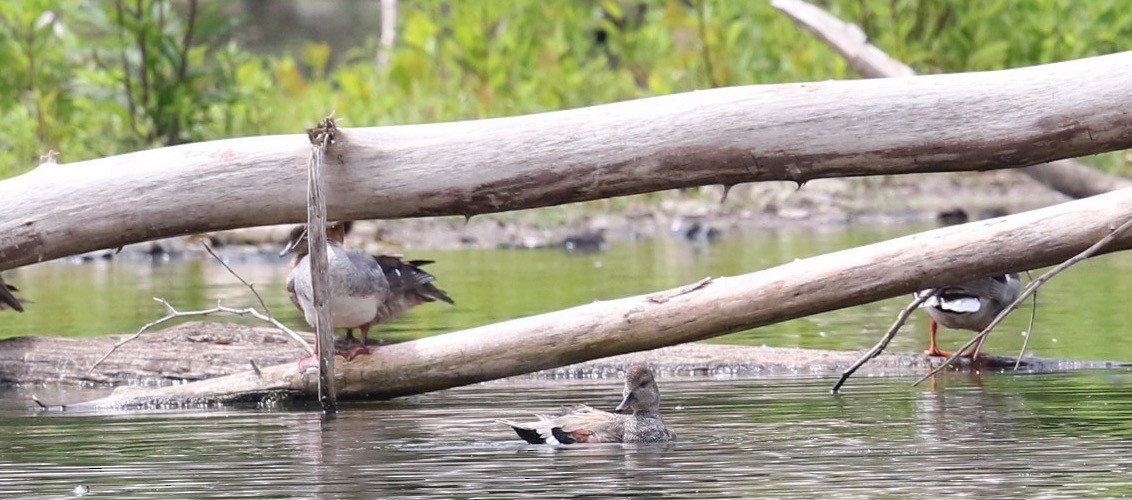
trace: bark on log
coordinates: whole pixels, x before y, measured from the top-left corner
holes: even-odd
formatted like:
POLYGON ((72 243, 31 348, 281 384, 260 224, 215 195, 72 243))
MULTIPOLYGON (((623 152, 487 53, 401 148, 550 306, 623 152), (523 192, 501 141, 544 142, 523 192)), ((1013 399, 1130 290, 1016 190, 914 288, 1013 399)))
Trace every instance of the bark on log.
MULTIPOLYGON (((917 74, 912 68, 897 60, 869 42, 863 30, 856 25, 842 21, 819 7, 800 0, 772 0, 772 5, 785 13, 830 46, 843 57, 856 72, 868 78, 891 78, 911 76, 917 74)), ((1082 198, 1132 186, 1132 180, 1108 174, 1071 159, 1064 159, 1023 168, 1023 172, 1043 185, 1073 198, 1082 198)))
MULTIPOLYGON (((1025 270, 1058 263, 1086 249, 1132 216, 1132 188, 1001 218, 948 227, 857 248, 799 260, 767 270, 734 277, 717 278, 666 291, 596 303, 375 349, 375 354, 337 365, 339 397, 379 399, 415 394, 572 364, 587 360, 694 341, 979 277, 1025 270)), ((247 373, 165 388, 121 388, 106 398, 90 402, 86 407, 189 404, 261 398, 270 393, 311 394, 313 378, 302 376, 291 363, 264 369, 261 376, 247 373)), ((1102 253, 1132 247, 1132 232, 1118 236, 1102 253)))
MULTIPOLYGON (((328 214, 332 219, 366 219, 498 212, 700 185, 775 180, 803 182, 814 178, 1006 168, 1132 147, 1132 51, 1100 57, 1003 71, 874 80, 835 81, 722 88, 535 115, 430 125, 342 129, 326 165, 328 214)), ((0 183, 0 270, 89 251, 184 234, 304 220, 305 211, 305 168, 310 142, 303 135, 280 135, 189 144, 70 164, 45 164, 28 173, 0 183)))

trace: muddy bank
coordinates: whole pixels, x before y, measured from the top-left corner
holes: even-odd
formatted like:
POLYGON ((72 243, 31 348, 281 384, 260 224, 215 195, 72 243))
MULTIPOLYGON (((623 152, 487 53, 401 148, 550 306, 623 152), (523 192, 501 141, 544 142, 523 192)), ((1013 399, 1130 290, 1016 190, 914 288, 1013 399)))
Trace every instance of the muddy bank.
MULTIPOLYGON (((92 370, 96 361, 127 335, 111 335, 81 338, 51 337, 22 337, 0 340, 0 383, 24 385, 39 384, 69 384, 85 386, 163 385, 210 378, 294 362, 303 355, 303 349, 285 334, 274 329, 214 322, 194 321, 147 333, 124 345, 92 370)), ((693 343, 595 360, 522 376, 539 379, 619 377, 627 365, 647 363, 662 376, 757 377, 774 376, 837 376, 855 360, 861 352, 789 348, 757 347, 704 343, 693 343)), ((916 353, 883 354, 866 364, 855 376, 915 376, 925 374, 941 361, 916 353)), ((1119 366, 1115 363, 1040 359, 1024 359, 1021 369, 1026 372, 1045 372, 1119 366)), ((978 369, 995 371, 1013 368, 1014 358, 991 357, 978 369)))

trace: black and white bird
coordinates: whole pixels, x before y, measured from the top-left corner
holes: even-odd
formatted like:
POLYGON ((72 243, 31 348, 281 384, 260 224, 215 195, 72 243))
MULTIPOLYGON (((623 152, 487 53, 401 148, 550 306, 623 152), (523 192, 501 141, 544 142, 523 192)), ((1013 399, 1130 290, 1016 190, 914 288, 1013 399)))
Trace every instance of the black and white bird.
MULTIPOLYGON (((930 297, 920 305, 930 315, 930 345, 925 354, 929 356, 950 356, 951 354, 938 349, 936 341, 937 324, 954 329, 963 329, 979 332, 986 328, 998 314, 1019 297, 1022 283, 1017 272, 1005 275, 983 278, 941 288, 936 296, 930 297)), ((934 293, 937 289, 926 289, 915 293, 916 297, 934 293)), ((973 353, 977 353, 981 343, 974 348, 973 353)))

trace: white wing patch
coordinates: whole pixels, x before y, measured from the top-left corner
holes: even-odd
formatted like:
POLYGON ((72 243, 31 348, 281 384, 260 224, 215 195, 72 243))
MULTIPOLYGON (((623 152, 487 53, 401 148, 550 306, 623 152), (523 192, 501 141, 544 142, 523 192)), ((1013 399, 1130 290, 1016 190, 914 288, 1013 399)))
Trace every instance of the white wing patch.
POLYGON ((971 313, 978 312, 981 307, 981 302, 978 298, 972 297, 964 297, 951 300, 943 300, 936 297, 925 302, 925 304, 930 304, 931 307, 936 307, 944 311, 956 313, 971 313))

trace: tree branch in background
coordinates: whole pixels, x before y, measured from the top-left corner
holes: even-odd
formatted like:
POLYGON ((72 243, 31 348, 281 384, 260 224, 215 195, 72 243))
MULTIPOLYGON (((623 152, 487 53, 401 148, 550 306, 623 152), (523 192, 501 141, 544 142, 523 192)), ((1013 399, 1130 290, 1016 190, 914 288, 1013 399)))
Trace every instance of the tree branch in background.
POLYGON ((378 73, 384 73, 388 68, 392 51, 394 50, 396 31, 397 9, 397 0, 380 0, 381 13, 380 16, 380 29, 377 53, 375 57, 375 62, 378 73))
MULTIPOLYGON (((841 55, 857 73, 869 78, 889 78, 911 76, 917 74, 912 68, 893 58, 877 47, 869 43, 865 34, 857 25, 840 20, 819 7, 800 0, 772 0, 771 4, 792 18, 796 23, 810 31, 841 55)), ((1071 197, 1080 198, 1132 186, 1132 180, 1108 174, 1075 160, 1063 159, 1022 168, 1023 172, 1041 184, 1071 197)))

